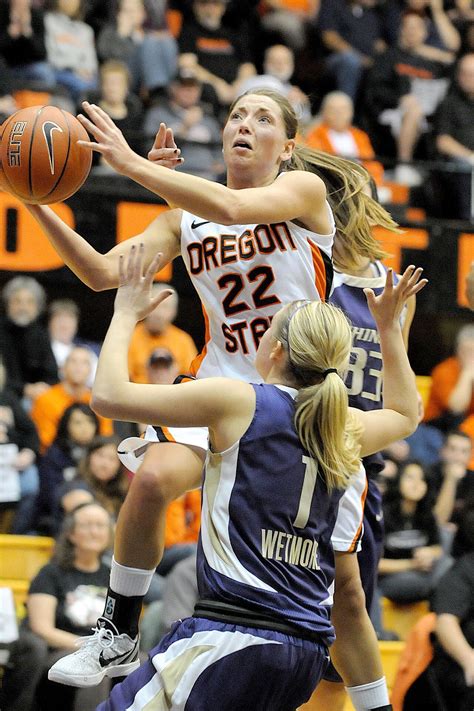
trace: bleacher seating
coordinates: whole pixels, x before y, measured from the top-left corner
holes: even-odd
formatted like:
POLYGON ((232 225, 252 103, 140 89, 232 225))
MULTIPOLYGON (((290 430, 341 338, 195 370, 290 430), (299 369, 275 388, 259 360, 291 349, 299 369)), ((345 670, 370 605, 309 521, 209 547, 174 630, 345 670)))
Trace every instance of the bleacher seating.
MULTIPOLYGON (((405 642, 379 642, 379 647, 381 655, 384 672, 387 680, 387 684, 390 692, 394 682, 398 667, 399 658, 405 645, 405 642)), ((315 704, 311 700, 299 708, 299 711, 322 711, 322 708, 317 708, 315 704)), ((349 698, 348 698, 343 711, 354 711, 354 708, 349 698)))
POLYGON ((427 600, 409 604, 397 604, 382 596, 381 601, 382 617, 384 629, 395 632, 401 640, 405 640, 413 627, 421 618, 429 612, 429 606, 427 600))
POLYGON ((423 401, 424 407, 426 407, 431 387, 431 376, 424 376, 416 375, 416 383, 417 389, 421 396, 423 401))
POLYGON ((35 536, 20 536, 5 534, 0 536, 0 585, 11 588, 13 592, 17 611, 20 617, 23 615, 23 603, 25 602, 30 582, 41 567, 47 563, 51 556, 54 543, 54 538, 35 536))

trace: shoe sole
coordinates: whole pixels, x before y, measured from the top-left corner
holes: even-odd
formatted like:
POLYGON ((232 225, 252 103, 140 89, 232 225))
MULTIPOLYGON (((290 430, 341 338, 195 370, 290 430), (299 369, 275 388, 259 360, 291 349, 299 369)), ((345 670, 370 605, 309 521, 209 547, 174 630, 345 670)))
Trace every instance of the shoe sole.
POLYGON ((106 677, 112 678, 126 676, 130 674, 140 666, 140 661, 137 660, 128 664, 116 665, 106 668, 102 671, 92 675, 76 675, 66 674, 57 670, 49 669, 48 676, 48 680, 68 686, 83 688, 96 686, 106 677))

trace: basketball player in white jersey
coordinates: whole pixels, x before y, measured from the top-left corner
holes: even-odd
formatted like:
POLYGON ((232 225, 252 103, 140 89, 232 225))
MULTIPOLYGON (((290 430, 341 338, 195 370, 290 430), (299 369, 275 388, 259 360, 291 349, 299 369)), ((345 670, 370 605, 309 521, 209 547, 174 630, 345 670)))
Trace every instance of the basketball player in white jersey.
MULTIPOLYGON (((326 649, 332 638, 329 611, 334 564, 330 536, 342 490, 359 467, 359 456, 368 455, 417 428, 416 387, 403 344, 398 316, 408 296, 423 287, 427 280, 418 281, 422 271, 409 267, 395 288, 389 272, 385 291, 377 298, 370 289, 366 295, 379 330, 385 370, 385 408, 375 413, 348 408, 346 389, 338 373, 346 370, 352 340, 349 324, 339 309, 320 302, 298 301, 280 309, 259 345, 256 366, 266 385, 254 385, 223 378, 207 378, 177 386, 144 385, 129 383, 127 358, 128 346, 136 321, 144 317, 162 297, 153 298, 152 281, 159 262, 155 259, 142 277, 142 249, 132 248, 127 268, 122 267, 122 285, 117 294, 114 315, 102 349, 92 402, 99 413, 116 419, 144 420, 163 426, 209 426, 210 446, 203 486, 203 517, 198 556, 199 602, 192 617, 179 622, 151 653, 148 662, 115 689, 99 711, 203 709, 270 711, 291 711, 304 702, 320 679, 327 662, 326 649), (294 552, 302 549, 314 551, 305 557, 294 552), (271 543, 276 534, 280 541, 276 548, 271 543)), ((86 649, 69 658, 70 672, 79 683, 86 649)), ((102 631, 104 659, 113 658, 105 627, 102 631)))
MULTIPOLYGON (((360 191, 367 175, 363 169, 347 161, 295 147, 296 116, 280 95, 261 92, 242 97, 232 109, 224 131, 224 154, 228 168, 228 183, 226 187, 189 175, 170 172, 133 154, 110 119, 96 107, 85 106, 92 121, 82 119, 98 142, 95 146, 115 168, 182 208, 161 214, 134 242, 144 241, 147 264, 157 250, 163 251, 165 263, 183 251, 209 319, 208 343, 194 370, 229 375, 251 375, 248 366, 260 337, 283 300, 299 298, 325 298, 330 280, 329 254, 334 227, 326 199, 337 207, 344 198, 361 207, 353 210, 348 221, 337 226, 341 230, 369 230, 367 219, 393 229, 394 223, 384 210, 360 191)), ((135 477, 119 519, 107 612, 120 632, 135 636, 141 601, 162 550, 164 511, 171 500, 198 482, 202 464, 202 448, 165 443, 160 445, 158 458, 149 447, 139 475, 135 477)), ((117 285, 116 255, 129 246, 121 244, 103 256, 45 207, 30 206, 31 212, 44 227, 53 245, 79 278, 94 289, 106 289, 117 285)))

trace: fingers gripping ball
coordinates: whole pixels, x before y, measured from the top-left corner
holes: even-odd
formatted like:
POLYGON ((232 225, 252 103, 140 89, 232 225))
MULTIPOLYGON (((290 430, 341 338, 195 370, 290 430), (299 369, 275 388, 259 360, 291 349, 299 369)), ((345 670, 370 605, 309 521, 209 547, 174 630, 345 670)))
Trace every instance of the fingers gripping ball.
POLYGON ((46 204, 63 201, 72 195, 82 186, 90 171, 92 159, 92 149, 77 144, 78 140, 89 140, 86 130, 73 115, 59 108, 51 106, 36 106, 19 110, 7 119, 1 127, 0 161, 3 170, 2 181, 8 191, 27 203, 46 204))

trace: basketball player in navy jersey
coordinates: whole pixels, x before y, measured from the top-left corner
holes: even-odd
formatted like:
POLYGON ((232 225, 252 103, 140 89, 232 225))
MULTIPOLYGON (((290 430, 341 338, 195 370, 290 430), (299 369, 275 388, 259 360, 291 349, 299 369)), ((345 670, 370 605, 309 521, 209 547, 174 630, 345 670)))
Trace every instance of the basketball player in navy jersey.
MULTIPOLYGON (((202 522, 197 565, 200 598, 193 617, 179 622, 150 654, 148 662, 114 689, 101 711, 187 708, 244 711, 294 710, 309 697, 327 665, 327 646, 334 640, 330 617, 333 557, 330 539, 342 491, 360 468, 359 456, 367 456, 417 428, 416 384, 405 352, 399 319, 407 298, 425 286, 420 270, 410 266, 395 287, 390 271, 380 297, 367 289, 367 298, 378 327, 385 369, 385 404, 377 413, 348 408, 346 388, 339 374, 346 369, 352 340, 349 322, 338 308, 323 302, 298 301, 280 309, 260 342, 255 365, 265 384, 257 385, 221 378, 206 378, 176 386, 129 383, 127 358, 128 346, 136 322, 146 316, 163 296, 152 297, 152 281, 159 264, 158 256, 143 274, 143 248, 131 248, 127 266, 121 256, 120 281, 113 317, 102 348, 93 393, 93 406, 98 413, 116 419, 144 421, 171 426, 208 426, 211 446, 204 473, 202 522)), ((108 643, 106 630, 102 631, 103 657, 107 659, 108 643)))
MULTIPOLYGON (((330 301, 342 309, 352 324, 353 342, 349 367, 346 378, 350 406, 366 411, 382 409, 383 405, 382 391, 383 383, 381 348, 377 325, 368 305, 364 289, 371 288, 377 296, 383 291, 388 271, 381 260, 388 256, 375 239, 362 240, 356 235, 342 237, 336 233, 333 255, 335 268, 333 287, 330 301)), ((347 616, 357 614, 354 605, 356 578, 359 573, 365 598, 366 610, 370 611, 377 579, 378 563, 382 553, 384 532, 381 494, 376 482, 377 476, 384 466, 383 459, 379 452, 362 459, 367 477, 367 489, 364 507, 364 525, 361 549, 356 556, 349 552, 336 555, 336 605, 333 619, 338 639, 330 656, 337 662, 342 655, 350 654, 352 645, 344 638, 347 616)), ((330 707, 332 711, 342 711, 345 703, 345 693, 341 678, 330 665, 313 699, 322 708, 330 707)), ((405 348, 408 348, 408 337, 415 310, 415 296, 411 296, 401 314, 400 321, 405 348)), ((355 695, 364 694, 367 687, 374 700, 385 692, 385 680, 380 666, 380 679, 369 684, 361 684, 355 695)), ((376 187, 371 184, 371 194, 376 198, 376 187)), ((353 691, 351 697, 356 702, 353 691)), ((399 279, 394 275, 395 282, 399 279)))

